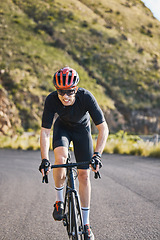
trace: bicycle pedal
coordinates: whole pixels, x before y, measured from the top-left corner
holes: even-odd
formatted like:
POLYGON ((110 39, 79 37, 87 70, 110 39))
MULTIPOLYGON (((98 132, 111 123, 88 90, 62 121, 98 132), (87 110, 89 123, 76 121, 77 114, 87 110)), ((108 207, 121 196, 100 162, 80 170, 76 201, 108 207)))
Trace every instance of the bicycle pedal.
POLYGON ((82 226, 79 226, 79 234, 80 236, 85 233, 84 232, 84 231, 82 226))
POLYGON ((66 228, 67 224, 65 220, 64 221, 63 219, 63 224, 66 228))
POLYGON ((82 226, 79 226, 79 231, 81 232, 83 230, 82 226))
POLYGON ((66 226, 67 226, 67 217, 68 216, 64 215, 63 220, 63 225, 66 226))

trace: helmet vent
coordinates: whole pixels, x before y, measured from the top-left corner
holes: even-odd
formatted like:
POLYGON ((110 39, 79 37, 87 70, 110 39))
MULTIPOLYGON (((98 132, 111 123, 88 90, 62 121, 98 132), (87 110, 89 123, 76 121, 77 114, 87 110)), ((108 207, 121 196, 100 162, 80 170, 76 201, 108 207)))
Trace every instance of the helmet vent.
POLYGON ((76 82, 77 76, 74 76, 74 82, 76 82))
POLYGON ((60 71, 59 71, 57 76, 58 82, 59 85, 60 83, 60 71))
POLYGON ((66 75, 67 74, 63 75, 63 86, 65 86, 66 79, 66 75))
POLYGON ((71 82, 72 75, 72 71, 69 71, 68 80, 68 84, 72 83, 71 82))

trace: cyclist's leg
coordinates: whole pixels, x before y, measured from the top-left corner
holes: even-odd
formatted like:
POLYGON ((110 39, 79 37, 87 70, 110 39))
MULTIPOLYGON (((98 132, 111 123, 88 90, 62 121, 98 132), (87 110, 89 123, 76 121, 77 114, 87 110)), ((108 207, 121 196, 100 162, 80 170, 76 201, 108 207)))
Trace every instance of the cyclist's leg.
POLYGON ((89 208, 90 206, 91 189, 90 178, 90 170, 88 169, 79 169, 78 171, 79 187, 79 191, 81 203, 82 209, 83 207, 85 208, 89 208))
MULTIPOLYGON (((53 218, 58 221, 60 221, 63 219, 64 213, 64 198, 63 193, 64 187, 65 175, 66 173, 64 168, 56 168, 54 169, 53 170, 53 176, 55 184, 56 201, 54 205, 53 218)), ((66 162, 68 149, 65 147, 59 146, 61 147, 56 147, 54 150, 55 160, 55 164, 63 164, 66 162)))
MULTIPOLYGON (((59 119, 58 117, 54 125, 53 136, 53 147, 55 159, 55 164, 63 164, 66 162, 68 155, 68 147, 70 142, 70 138, 69 133, 67 129, 59 119)), ((53 177, 55 182, 55 186, 58 188, 62 187, 64 185, 65 175, 65 169, 63 168, 56 168, 58 169, 53 169, 53 177)))
MULTIPOLYGON (((91 158, 93 153, 93 147, 91 134, 89 126, 86 128, 81 128, 79 132, 77 128, 77 130, 73 140, 75 156, 77 162, 90 161, 91 158)), ((79 173, 78 172, 79 186, 79 193, 80 197, 84 224, 89 224, 89 212, 90 206, 91 190, 90 177, 90 173, 89 166, 87 166, 78 169, 79 173), (84 212, 83 210, 84 208, 85 210, 84 212)))
MULTIPOLYGON (((68 156, 68 148, 61 146, 54 148, 55 163, 53 164, 65 164, 66 162, 66 160, 68 156)), ((64 185, 65 177, 66 170, 63 168, 54 168, 53 171, 53 177, 55 182, 55 186, 58 188, 60 188, 64 185)))
MULTIPOLYGON (((68 155, 68 147, 70 140, 67 130, 66 130, 61 122, 57 119, 54 125, 53 138, 53 147, 55 159, 55 164, 63 164, 66 162, 68 155)), ((65 178, 66 172, 64 168, 55 168, 57 169, 53 169, 53 177, 55 182, 56 198, 56 202, 54 206, 53 216, 55 220, 62 220, 64 212, 64 206, 63 191, 65 178)))

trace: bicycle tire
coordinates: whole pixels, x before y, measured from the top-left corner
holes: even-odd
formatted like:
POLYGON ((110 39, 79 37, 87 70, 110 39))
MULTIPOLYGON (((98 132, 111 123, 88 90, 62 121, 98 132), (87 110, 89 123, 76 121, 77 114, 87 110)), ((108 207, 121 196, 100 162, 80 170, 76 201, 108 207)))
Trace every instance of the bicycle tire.
POLYGON ((70 200, 69 199, 69 194, 67 190, 67 186, 66 189, 65 197, 64 206, 64 213, 63 224, 66 228, 68 235, 69 236, 70 236, 69 227, 69 205, 68 204, 70 200))
POLYGON ((65 200, 64 207, 65 215, 64 213, 63 223, 66 228, 69 240, 70 238, 71 240, 72 234, 72 223, 71 225, 72 217, 72 205, 71 196, 71 192, 66 189, 65 200))
POLYGON ((74 195, 75 199, 75 203, 74 207, 75 206, 76 222, 78 229, 78 240, 84 240, 84 229, 82 217, 81 208, 79 199, 79 195, 74 195))
POLYGON ((76 197, 74 192, 71 192, 70 196, 68 200, 68 231, 69 239, 74 240, 82 240, 84 239, 83 230, 82 218, 80 210, 79 202, 78 201, 78 197, 76 197))

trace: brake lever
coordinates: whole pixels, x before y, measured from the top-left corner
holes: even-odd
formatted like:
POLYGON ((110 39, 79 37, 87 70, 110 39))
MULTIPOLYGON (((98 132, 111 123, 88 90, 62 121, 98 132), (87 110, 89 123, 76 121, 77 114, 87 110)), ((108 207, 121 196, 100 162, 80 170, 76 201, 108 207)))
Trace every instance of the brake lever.
POLYGON ((45 183, 43 182, 48 183, 48 175, 45 175, 42 179, 42 183, 45 183))
POLYGON ((45 183, 43 182, 48 183, 48 175, 46 174, 48 170, 48 168, 45 168, 44 171, 44 175, 42 179, 42 183, 45 183))
POLYGON ((101 176, 99 171, 98 171, 96 172, 95 173, 94 179, 95 178, 96 179, 100 178, 101 180, 101 176))

